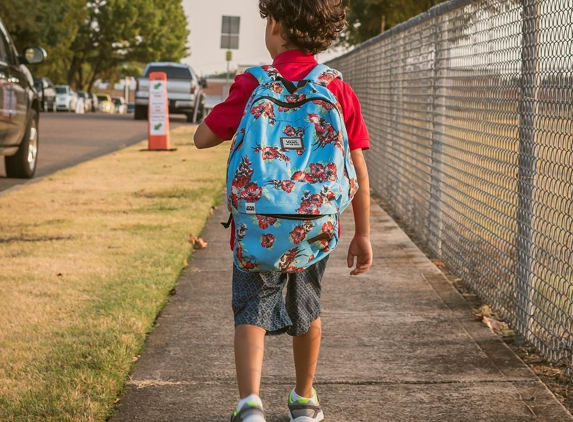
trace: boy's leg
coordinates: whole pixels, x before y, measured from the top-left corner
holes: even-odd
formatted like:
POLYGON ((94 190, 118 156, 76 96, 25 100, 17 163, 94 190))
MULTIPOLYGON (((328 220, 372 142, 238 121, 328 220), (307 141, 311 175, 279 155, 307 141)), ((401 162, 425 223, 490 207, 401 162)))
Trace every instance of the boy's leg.
POLYGON ((259 395, 264 351, 265 334, 272 334, 286 331, 291 324, 282 299, 282 292, 287 279, 287 275, 273 272, 245 272, 234 266, 233 271, 233 298, 232 302, 235 324, 234 344, 237 381, 241 400, 253 394, 259 395))
POLYGON ((296 384, 295 391, 299 396, 309 398, 313 397, 312 389, 318 358, 321 340, 321 319, 319 318, 312 322, 307 333, 300 336, 293 337, 293 348, 296 378, 296 384))
POLYGON ((291 274, 287 285, 286 306, 293 324, 287 333, 293 336, 293 349, 296 377, 295 393, 299 396, 309 398, 313 397, 312 387, 317 366, 321 340, 322 329, 320 315, 321 280, 328 260, 328 256, 303 271, 291 274))
POLYGON ((242 399, 252 394, 259 395, 264 352, 264 343, 266 330, 257 326, 242 324, 235 328, 234 348, 235 354, 235 360, 237 379, 240 397, 242 399))

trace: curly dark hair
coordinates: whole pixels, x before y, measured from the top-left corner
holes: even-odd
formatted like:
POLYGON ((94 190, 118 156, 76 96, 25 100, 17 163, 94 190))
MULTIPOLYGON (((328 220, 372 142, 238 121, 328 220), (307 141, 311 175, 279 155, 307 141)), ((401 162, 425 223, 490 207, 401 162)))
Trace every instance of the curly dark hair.
POLYGON ((283 35, 288 45, 292 45, 308 53, 317 54, 327 49, 338 37, 339 33, 345 29, 347 9, 342 0, 259 0, 259 10, 262 18, 271 17, 282 25, 283 35))

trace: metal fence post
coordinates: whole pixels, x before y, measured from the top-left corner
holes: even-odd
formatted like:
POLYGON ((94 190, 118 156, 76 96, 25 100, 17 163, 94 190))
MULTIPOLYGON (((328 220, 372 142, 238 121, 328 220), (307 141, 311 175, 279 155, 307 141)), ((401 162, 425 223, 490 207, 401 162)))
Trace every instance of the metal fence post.
POLYGON ((449 64, 448 25, 448 17, 443 15, 436 18, 435 27, 434 79, 433 84, 432 148, 431 153, 431 176, 430 207, 427 240, 429 247, 440 257, 442 252, 442 229, 443 225, 442 210, 442 159, 442 153, 444 140, 446 105, 446 81, 449 64))
POLYGON ((532 246, 533 226, 535 219, 534 194, 534 181, 536 169, 536 133, 538 109, 539 75, 539 47, 541 6, 539 0, 521 0, 523 9, 521 61, 522 65, 521 74, 521 92, 519 104, 520 123, 519 128, 519 150, 517 182, 518 198, 517 221, 517 265, 515 303, 515 309, 516 327, 527 339, 531 339, 531 321, 533 305, 532 266, 532 246))

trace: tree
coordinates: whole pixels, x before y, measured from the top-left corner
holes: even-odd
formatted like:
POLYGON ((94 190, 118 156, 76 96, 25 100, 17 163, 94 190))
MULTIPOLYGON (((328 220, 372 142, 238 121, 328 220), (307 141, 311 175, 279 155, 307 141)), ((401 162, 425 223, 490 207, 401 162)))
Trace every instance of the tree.
POLYGON ((187 21, 181 0, 21 0, 17 1, 0 1, 0 14, 20 52, 28 45, 41 45, 48 53, 48 61, 31 69, 35 74, 48 76, 56 83, 67 83, 78 89, 91 90, 96 79, 104 78, 113 82, 122 77, 139 74, 145 63, 151 61, 179 61, 189 54, 186 44, 188 37, 187 21))
POLYGON ((66 79, 66 71, 67 63, 71 57, 70 46, 77 33, 85 12, 85 0, 21 0, 17 2, 0 2, 0 14, 17 48, 21 53, 27 46, 34 45, 42 46, 48 52, 48 59, 44 64, 30 68, 35 74, 48 75, 57 83, 64 83, 66 79))
POLYGON ((179 61, 189 53, 185 44, 188 37, 187 20, 180 0, 94 0, 87 4, 88 16, 78 33, 72 47, 73 54, 68 75, 68 82, 77 87, 85 87, 90 91, 97 77, 114 81, 124 76, 132 76, 141 70, 141 63, 160 60, 171 61, 179 61))
POLYGON ((349 11, 347 18, 349 25, 348 29, 341 37, 341 43, 348 45, 355 45, 365 41, 402 22, 408 19, 426 11, 434 6, 447 0, 351 0, 347 0, 349 11))

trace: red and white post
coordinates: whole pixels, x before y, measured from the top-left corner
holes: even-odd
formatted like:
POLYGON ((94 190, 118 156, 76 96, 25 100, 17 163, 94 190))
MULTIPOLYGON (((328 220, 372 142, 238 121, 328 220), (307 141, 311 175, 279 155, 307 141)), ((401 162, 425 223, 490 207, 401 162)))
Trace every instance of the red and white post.
POLYGON ((168 98, 167 93, 167 75, 163 72, 154 72, 149 75, 149 94, 148 117, 148 150, 170 150, 169 127, 168 98))

